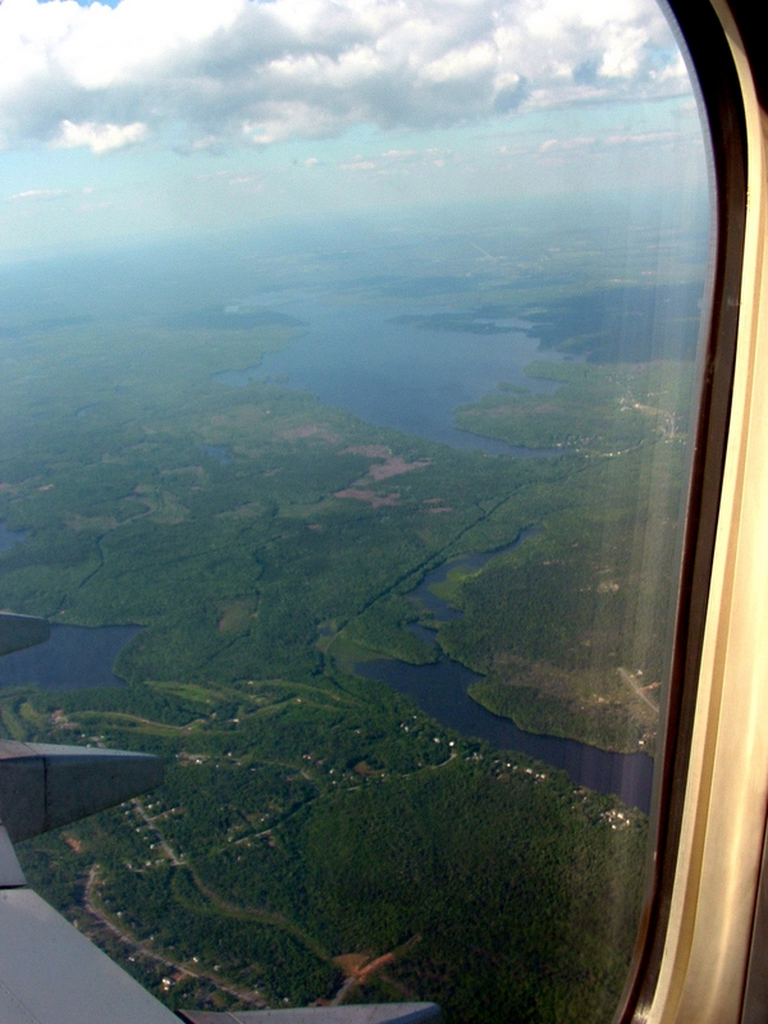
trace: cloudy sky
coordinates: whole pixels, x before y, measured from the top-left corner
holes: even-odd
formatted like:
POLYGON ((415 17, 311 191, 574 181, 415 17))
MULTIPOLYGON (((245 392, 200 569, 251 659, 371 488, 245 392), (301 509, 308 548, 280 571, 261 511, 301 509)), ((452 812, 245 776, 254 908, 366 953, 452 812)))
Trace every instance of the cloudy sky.
POLYGON ((683 62, 664 18, 651 0, 133 0, 86 4, 68 0, 0 0, 0 251, 7 253, 63 241, 220 228, 295 213, 496 196, 659 181, 677 185, 691 155, 700 152, 698 117, 683 62))

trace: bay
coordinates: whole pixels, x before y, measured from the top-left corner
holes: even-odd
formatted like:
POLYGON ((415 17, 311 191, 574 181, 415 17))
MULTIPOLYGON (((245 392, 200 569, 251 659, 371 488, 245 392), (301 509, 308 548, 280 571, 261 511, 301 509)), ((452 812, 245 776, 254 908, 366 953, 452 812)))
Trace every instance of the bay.
POLYGON ((93 688, 125 686, 124 682, 114 675, 112 668, 119 652, 142 628, 136 625, 91 627, 52 624, 50 639, 42 644, 9 654, 0 659, 0 687, 34 685, 44 690, 59 691, 72 691, 93 688))
POLYGON ((471 699, 466 692, 468 686, 482 677, 443 655, 437 663, 417 666, 394 660, 381 659, 357 664, 354 668, 359 675, 385 683, 411 699, 424 711, 443 725, 457 730, 466 737, 483 739, 501 750, 518 751, 565 771, 574 783, 606 794, 613 794, 647 814, 650 808, 653 767, 653 760, 645 753, 625 754, 605 751, 575 740, 524 732, 509 719, 495 715, 471 699))
MULTIPOLYGON (((512 720, 492 713, 472 699, 467 692, 469 684, 483 680, 481 676, 442 654, 436 664, 414 665, 393 659, 379 659, 356 664, 355 669, 359 675, 383 682, 412 699, 421 709, 445 726, 455 729, 466 737, 483 739, 499 749, 519 751, 565 771, 574 783, 607 794, 617 795, 626 803, 649 814, 650 808, 654 762, 646 753, 622 754, 606 751, 575 740, 527 732, 518 728, 512 720)), ((438 622, 458 618, 463 614, 433 592, 434 585, 443 582, 452 570, 479 571, 492 559, 511 551, 535 531, 525 529, 513 543, 497 551, 471 554, 445 563, 426 575, 410 596, 419 600, 438 622)), ((434 631, 415 623, 410 630, 426 643, 436 643, 434 631)))

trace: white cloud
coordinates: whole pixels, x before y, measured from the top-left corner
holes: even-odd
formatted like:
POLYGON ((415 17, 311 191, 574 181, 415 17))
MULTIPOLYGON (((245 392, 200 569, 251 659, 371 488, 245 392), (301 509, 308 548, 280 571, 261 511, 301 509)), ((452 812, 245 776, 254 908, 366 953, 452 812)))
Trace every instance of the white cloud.
POLYGON ((27 201, 57 199, 67 194, 64 190, 36 189, 19 192, 8 197, 8 201, 27 201))
POLYGON ((430 128, 485 116, 586 101, 679 94, 688 90, 684 68, 655 0, 379 0, 153 0, 123 0, 113 9, 98 3, 83 8, 72 0, 4 0, 0 5, 0 135, 6 148, 36 141, 62 146, 85 145, 97 153, 161 137, 165 128, 178 141, 180 128, 187 132, 187 151, 231 145, 267 145, 293 137, 314 138, 334 134, 359 123, 402 128, 430 128))
POLYGON ((347 171, 367 171, 376 169, 376 165, 373 161, 367 160, 360 156, 357 156, 351 160, 340 164, 339 169, 347 171))
POLYGON ((661 143, 674 143, 679 137, 676 133, 670 132, 646 132, 644 133, 632 133, 617 135, 613 135, 606 138, 605 142, 608 146, 633 144, 638 145, 657 145, 661 143))
POLYGON ((597 142, 596 137, 575 137, 566 139, 551 139, 547 140, 539 146, 539 153, 544 153, 558 151, 580 149, 594 147, 597 142))
POLYGON ((452 154, 448 151, 432 148, 422 150, 389 150, 379 154, 371 155, 357 154, 338 164, 339 169, 345 171, 376 171, 380 175, 407 174, 415 164, 417 168, 426 166, 441 167, 445 166, 446 160, 452 154))
MULTIPOLYGON (((656 132, 630 132, 600 136, 555 138, 550 138, 541 143, 537 150, 538 156, 546 160, 552 158, 556 160, 565 152, 590 155, 603 153, 618 148, 634 148, 648 146, 658 149, 665 146, 679 145, 682 139, 681 133, 669 131, 658 131, 656 132)), ((698 132, 688 136, 689 142, 698 137, 698 132)), ((505 153, 509 147, 502 146, 500 152, 505 153)))
POLYGON ((143 141, 147 135, 147 126, 139 122, 121 126, 113 124, 98 124, 91 122, 76 124, 66 119, 62 121, 60 134, 53 142, 54 147, 69 148, 81 146, 88 146, 94 154, 99 154, 143 141))
POLYGON ((411 160, 419 156, 420 152, 416 150, 389 150, 381 154, 383 158, 400 161, 404 161, 411 160))

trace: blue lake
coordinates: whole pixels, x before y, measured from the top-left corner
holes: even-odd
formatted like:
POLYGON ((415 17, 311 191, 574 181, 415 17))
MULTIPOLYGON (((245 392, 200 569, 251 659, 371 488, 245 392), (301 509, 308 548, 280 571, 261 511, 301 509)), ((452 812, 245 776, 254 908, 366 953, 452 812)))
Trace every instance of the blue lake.
POLYGON ((0 522, 0 552, 9 550, 17 544, 22 543, 26 540, 26 531, 12 531, 7 529, 4 524, 0 522))
POLYGON ((99 687, 114 687, 126 685, 111 670, 119 651, 141 630, 139 626, 108 626, 92 628, 59 624, 52 624, 50 639, 44 643, 3 656, 0 660, 0 687, 34 685, 45 690, 71 691, 99 687))
POLYGON ((541 357, 537 340, 508 323, 503 333, 481 334, 451 330, 427 330, 407 324, 392 322, 394 317, 414 310, 350 304, 340 305, 316 299, 272 306, 306 323, 306 331, 281 350, 267 354, 259 365, 242 370, 226 370, 213 378, 227 386, 246 387, 249 383, 270 379, 285 386, 304 389, 318 396, 327 405, 344 407, 367 422, 396 429, 458 448, 537 458, 559 452, 512 448, 502 441, 477 436, 454 427, 454 409, 495 391, 502 381, 533 391, 552 392, 552 383, 525 377, 524 366, 541 357))

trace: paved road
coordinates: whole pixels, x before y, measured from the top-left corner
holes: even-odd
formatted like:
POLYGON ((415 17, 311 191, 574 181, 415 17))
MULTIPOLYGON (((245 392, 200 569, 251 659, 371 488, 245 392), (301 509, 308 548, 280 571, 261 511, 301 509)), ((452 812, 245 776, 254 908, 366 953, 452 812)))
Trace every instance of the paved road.
POLYGON ((192 970, 150 949, 146 943, 139 942, 108 918, 93 902, 93 890, 98 878, 98 865, 93 865, 89 872, 84 895, 84 908, 95 923, 107 930, 124 945, 136 953, 161 965, 171 974, 178 972, 187 977, 194 977, 207 982, 253 1009, 264 1009, 269 1006, 263 999, 251 990, 246 990, 230 985, 208 974, 192 970))
POLYGON ((131 802, 134 808, 140 815, 148 827, 152 829, 157 838, 157 843, 174 866, 181 866, 182 862, 164 838, 157 827, 154 823, 155 819, 148 815, 142 803, 137 799, 133 799, 131 802))

